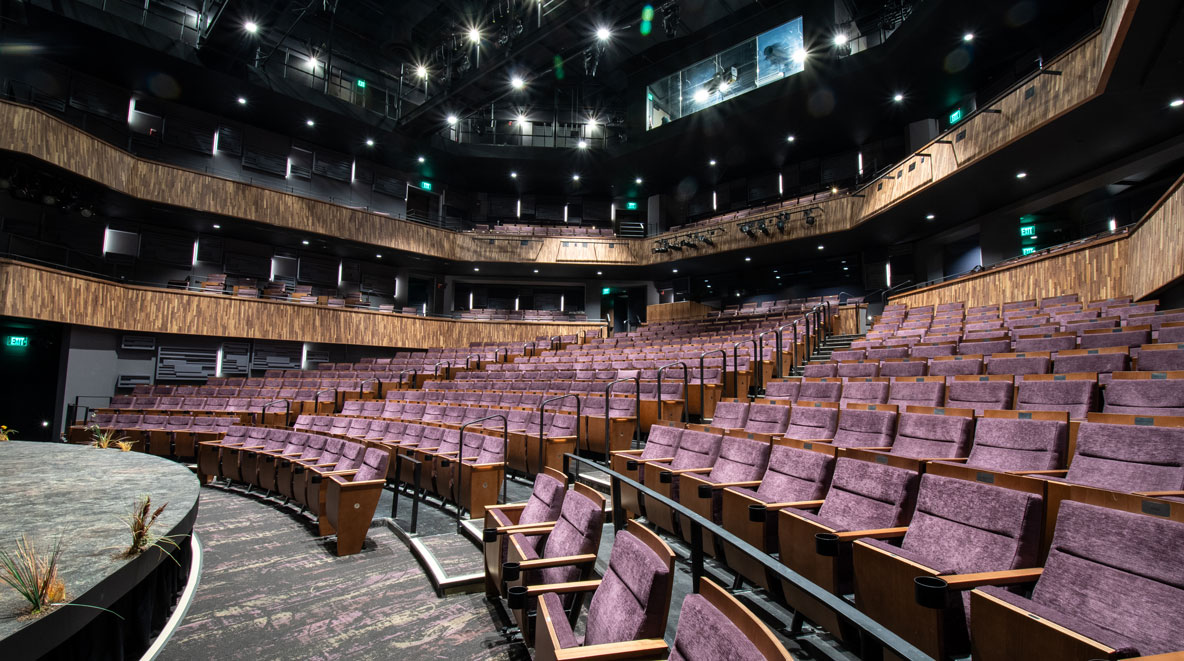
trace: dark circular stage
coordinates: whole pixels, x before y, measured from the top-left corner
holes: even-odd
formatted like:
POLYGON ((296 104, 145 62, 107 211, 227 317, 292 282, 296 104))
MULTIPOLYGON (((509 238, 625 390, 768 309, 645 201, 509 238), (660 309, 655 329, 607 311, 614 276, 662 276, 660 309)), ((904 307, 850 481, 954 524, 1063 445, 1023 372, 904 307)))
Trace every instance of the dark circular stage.
POLYGON ((36 544, 38 551, 47 553, 59 538, 63 541, 58 571, 65 584, 68 601, 75 605, 60 606, 39 617, 29 617, 29 605, 14 589, 0 583, 0 647, 12 658, 87 658, 94 655, 134 657, 139 657, 164 622, 188 576, 192 527, 197 511, 199 484, 195 475, 182 464, 141 453, 55 443, 0 441, 0 548, 12 554, 23 535, 36 544), (132 537, 125 521, 139 495, 150 494, 153 508, 168 503, 152 530, 156 535, 168 535, 178 543, 178 549, 165 544, 172 558, 153 549, 129 559, 123 555, 132 537))

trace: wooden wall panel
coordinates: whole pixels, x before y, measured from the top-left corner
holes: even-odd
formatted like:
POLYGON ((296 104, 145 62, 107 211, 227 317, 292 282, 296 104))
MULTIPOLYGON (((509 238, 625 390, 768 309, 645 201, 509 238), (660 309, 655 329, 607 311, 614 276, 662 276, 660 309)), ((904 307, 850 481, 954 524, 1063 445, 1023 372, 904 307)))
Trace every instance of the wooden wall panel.
POLYGON ((904 303, 912 307, 962 301, 969 307, 996 304, 1003 302, 1042 298, 1078 292, 1084 300, 1097 300, 1128 294, 1129 241, 1124 234, 1111 239, 1021 262, 1014 265, 996 268, 890 298, 890 303, 904 303))
POLYGON ((1130 238, 1130 268, 1129 292, 1138 299, 1146 297, 1184 275, 1184 175, 1169 190, 1137 225, 1130 238))
POLYGON ((714 309, 710 307, 694 301, 681 301, 662 304, 648 305, 646 311, 647 323, 679 320, 698 319, 704 319, 709 311, 714 309))
POLYGON ((833 332, 836 334, 845 335, 859 334, 859 319, 862 312, 866 310, 867 305, 863 303, 858 304, 838 306, 833 332))
POLYGON ((574 322, 541 322, 452 320, 360 310, 341 309, 156 288, 129 286, 9 260, 0 260, 0 315, 130 331, 273 340, 413 348, 462 347, 472 342, 526 342, 540 336, 571 335, 583 330, 603 329, 605 324, 574 322))

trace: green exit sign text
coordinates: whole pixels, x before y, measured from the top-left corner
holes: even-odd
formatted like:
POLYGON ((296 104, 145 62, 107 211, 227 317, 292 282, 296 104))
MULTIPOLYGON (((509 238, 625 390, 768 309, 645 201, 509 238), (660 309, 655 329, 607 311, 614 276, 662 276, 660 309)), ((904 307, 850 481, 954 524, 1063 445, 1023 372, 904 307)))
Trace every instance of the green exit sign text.
POLYGON ((638 210, 638 203, 635 201, 626 201, 626 210, 638 210))
POLYGON ((6 341, 6 346, 13 347, 25 347, 29 346, 29 338, 26 336, 7 336, 6 341))
POLYGON ((962 109, 958 108, 951 112, 948 117, 950 125, 956 124, 962 119, 963 115, 962 109))
POLYGON ((607 295, 611 294, 611 288, 602 288, 602 295, 607 295))
POLYGON ((420 186, 422 190, 428 191, 432 191, 432 183, 426 180, 420 182, 420 186))
POLYGON ((1037 248, 1033 247, 1026 247, 1022 248, 1022 255, 1024 256, 1029 255, 1035 252, 1037 248))
POLYGON ((367 85, 366 81, 363 79, 357 79, 356 83, 358 88, 361 89, 365 89, 367 85))
POLYGON ((1020 226, 1020 237, 1031 237, 1035 236, 1035 226, 1020 226))

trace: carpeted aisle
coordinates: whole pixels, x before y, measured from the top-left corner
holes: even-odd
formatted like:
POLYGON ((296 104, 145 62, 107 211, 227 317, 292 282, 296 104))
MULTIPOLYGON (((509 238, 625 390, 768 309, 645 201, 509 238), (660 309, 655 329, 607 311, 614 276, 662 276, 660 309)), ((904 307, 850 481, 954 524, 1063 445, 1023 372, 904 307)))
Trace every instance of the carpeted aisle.
POLYGON ((438 598, 420 565, 395 535, 385 528, 372 528, 366 548, 358 555, 341 559, 332 554, 332 541, 319 540, 299 518, 255 497, 203 487, 196 527, 205 551, 201 583, 186 618, 160 657, 168 659, 225 658, 252 659, 340 659, 344 658, 457 659, 523 658, 522 647, 508 645, 495 629, 501 625, 480 594, 438 598))

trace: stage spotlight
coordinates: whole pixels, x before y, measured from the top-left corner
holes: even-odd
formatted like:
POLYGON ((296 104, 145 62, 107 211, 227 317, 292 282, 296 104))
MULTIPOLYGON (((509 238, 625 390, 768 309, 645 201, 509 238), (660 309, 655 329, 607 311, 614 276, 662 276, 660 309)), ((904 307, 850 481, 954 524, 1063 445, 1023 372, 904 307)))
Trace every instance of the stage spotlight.
POLYGON ((446 119, 448 124, 452 127, 458 123, 458 119, 456 115, 448 115, 446 119))
POLYGON ((525 82, 522 78, 518 76, 514 76, 511 80, 511 85, 513 89, 518 90, 522 90, 525 86, 525 82))
POLYGON ((848 38, 846 34, 842 32, 839 32, 834 35, 833 40, 834 45, 840 47, 846 45, 848 41, 848 38))
POLYGON ((706 88, 700 88, 694 92, 693 97, 694 101, 698 103, 702 103, 706 102, 709 98, 710 94, 706 88))
POLYGON ((766 221, 762 219, 758 222, 757 227, 761 232, 767 236, 770 234, 766 221))
POLYGON ((596 36, 599 41, 604 42, 609 40, 612 35, 611 30, 606 27, 600 27, 596 32, 596 36))
POLYGON ((815 224, 816 220, 811 211, 806 211, 804 219, 806 226, 812 226, 815 224))
POLYGON ((428 77, 428 72, 427 68, 423 65, 418 65, 416 68, 416 74, 418 78, 425 79, 428 77))
POLYGON ((471 43, 480 43, 481 39, 481 34, 479 30, 475 27, 468 29, 468 37, 471 43))
POLYGON ((243 26, 246 31, 251 34, 256 34, 259 28, 258 24, 253 21, 246 21, 243 26))

